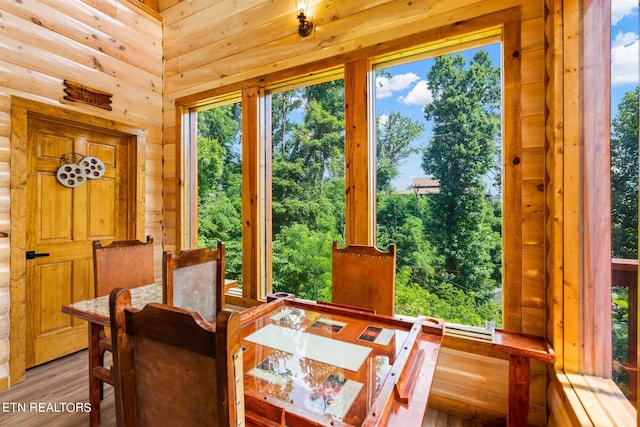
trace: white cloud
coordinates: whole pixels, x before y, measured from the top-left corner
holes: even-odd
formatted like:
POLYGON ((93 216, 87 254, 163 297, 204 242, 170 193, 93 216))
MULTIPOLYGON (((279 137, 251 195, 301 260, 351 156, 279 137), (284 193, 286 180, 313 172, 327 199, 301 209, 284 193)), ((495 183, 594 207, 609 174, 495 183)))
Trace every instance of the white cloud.
POLYGON ((402 96, 398 97, 398 101, 404 104, 409 105, 418 105, 423 106, 429 103, 433 100, 432 94, 427 85, 427 81, 421 80, 416 84, 406 96, 402 96))
POLYGON ((388 122, 389 116, 386 114, 380 114, 378 117, 379 123, 381 128, 384 128, 388 122))
POLYGON ((392 96, 393 92, 399 91, 408 88, 411 84, 420 79, 417 75, 413 73, 394 75, 391 79, 383 76, 378 76, 376 79, 376 98, 387 98, 392 96))
POLYGON ((634 10, 638 8, 638 4, 637 0, 613 0, 611 3, 611 26, 615 25, 626 16, 632 14, 634 10))
POLYGON ((629 32, 625 33, 619 32, 612 43, 611 58, 611 79, 613 85, 628 84, 637 84, 639 80, 639 74, 640 46, 638 34, 629 32))

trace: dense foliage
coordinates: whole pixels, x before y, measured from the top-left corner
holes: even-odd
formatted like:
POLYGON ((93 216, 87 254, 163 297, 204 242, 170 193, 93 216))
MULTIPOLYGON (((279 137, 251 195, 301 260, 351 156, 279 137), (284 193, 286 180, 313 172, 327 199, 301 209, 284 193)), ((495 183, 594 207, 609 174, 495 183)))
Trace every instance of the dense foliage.
POLYGON ((494 281, 495 271, 501 263, 500 234, 492 228, 492 218, 496 213, 493 207, 486 199, 488 192, 486 179, 490 172, 500 166, 495 157, 498 152, 497 140, 500 128, 500 71, 492 66, 487 52, 481 50, 475 54, 467 67, 462 55, 438 57, 427 75, 433 101, 425 107, 426 118, 433 121, 433 138, 423 155, 423 169, 440 182, 440 192, 431 198, 432 214, 430 218, 430 228, 434 234, 434 242, 444 258, 444 269, 453 275, 452 280, 458 288, 472 292, 482 301, 488 301, 492 296, 493 289, 500 285, 494 281))
MULTIPOLYGON (((404 314, 437 316, 452 322, 482 326, 488 320, 501 323, 501 304, 493 300, 493 291, 501 286, 501 200, 487 198, 487 181, 499 166, 499 137, 500 71, 492 66, 487 54, 480 51, 467 65, 461 55, 441 57, 426 74, 435 100, 425 108, 424 121, 411 119, 393 111, 376 121, 377 246, 384 251, 391 242, 397 244, 397 311, 404 314), (440 181, 440 195, 399 194, 391 185, 405 159, 417 151, 416 144, 430 120, 434 128, 434 136, 421 150, 425 172, 440 181)), ((331 299, 331 246, 333 241, 344 242, 345 204, 344 109, 343 80, 324 83, 271 94, 271 211, 273 291, 289 291, 303 298, 326 300, 331 299)), ((234 103, 199 113, 199 214, 199 243, 209 245, 223 239, 229 248, 227 267, 229 277, 241 277, 241 215, 239 105, 234 103)))
POLYGON ((618 106, 618 112, 612 121, 611 144, 611 175, 612 197, 612 241, 613 257, 634 259, 638 259, 638 143, 639 139, 638 128, 638 108, 639 96, 638 87, 633 91, 626 93, 618 106))
MULTIPOLYGON (((639 87, 633 91, 626 93, 618 106, 618 112, 612 121, 611 142, 611 177, 612 219, 612 258, 638 259, 638 142, 639 87)), ((612 283, 612 323, 613 359, 614 365, 613 378, 623 391, 628 394, 628 378, 626 370, 621 367, 628 363, 629 355, 628 339, 629 311, 629 289, 621 284, 612 283)))

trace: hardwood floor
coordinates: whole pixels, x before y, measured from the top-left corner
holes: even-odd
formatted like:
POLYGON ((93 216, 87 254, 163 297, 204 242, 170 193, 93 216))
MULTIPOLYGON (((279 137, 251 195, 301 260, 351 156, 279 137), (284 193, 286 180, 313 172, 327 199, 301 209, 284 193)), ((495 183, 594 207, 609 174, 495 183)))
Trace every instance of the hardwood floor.
MULTIPOLYGON (((28 370, 26 374, 26 380, 0 393, 0 426, 40 427, 45 426, 68 427, 89 426, 88 395, 87 351, 82 351, 28 370)), ((101 406, 102 418, 101 426, 111 427, 115 425, 115 411, 113 393, 113 387, 105 384, 105 395, 101 406)))
MULTIPOLYGON (((85 350, 28 370, 25 381, 0 393, 0 426, 23 427, 83 427, 89 425, 89 413, 84 411, 89 407, 88 394, 87 352, 85 350), (70 412, 66 409, 75 409, 76 406, 80 407, 79 411, 70 412)), ((480 425, 431 408, 427 412, 422 427, 472 427, 480 425)), ((112 427, 116 425, 113 392, 113 387, 105 384, 105 395, 101 407, 101 427, 112 427)))

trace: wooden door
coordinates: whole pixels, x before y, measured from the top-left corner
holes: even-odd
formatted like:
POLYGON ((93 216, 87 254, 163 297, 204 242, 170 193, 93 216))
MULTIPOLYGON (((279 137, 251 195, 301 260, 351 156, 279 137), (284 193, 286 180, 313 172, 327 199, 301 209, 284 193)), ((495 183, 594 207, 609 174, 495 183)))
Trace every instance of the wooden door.
POLYGON ((92 240, 124 239, 134 235, 135 216, 131 210, 135 205, 129 177, 131 159, 131 149, 126 136, 82 128, 66 123, 30 118, 28 124, 27 162, 28 172, 27 186, 26 251, 35 251, 36 257, 27 261, 27 287, 26 366, 31 367, 87 347, 87 322, 61 313, 61 305, 93 297, 92 240), (99 159, 98 165, 105 173, 99 178, 67 181, 67 187, 58 181, 57 172, 62 163, 79 162, 83 156, 99 159))

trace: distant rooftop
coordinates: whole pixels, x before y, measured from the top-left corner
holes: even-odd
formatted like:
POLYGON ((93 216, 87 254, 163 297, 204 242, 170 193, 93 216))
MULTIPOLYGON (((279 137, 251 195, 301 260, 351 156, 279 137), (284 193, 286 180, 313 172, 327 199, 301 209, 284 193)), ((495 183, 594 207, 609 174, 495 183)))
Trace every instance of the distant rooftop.
POLYGON ((419 195, 434 194, 439 194, 439 181, 431 178, 423 177, 421 178, 413 178, 411 185, 408 189, 398 190, 397 191, 398 194, 415 194, 419 195))

